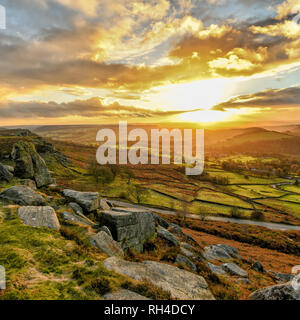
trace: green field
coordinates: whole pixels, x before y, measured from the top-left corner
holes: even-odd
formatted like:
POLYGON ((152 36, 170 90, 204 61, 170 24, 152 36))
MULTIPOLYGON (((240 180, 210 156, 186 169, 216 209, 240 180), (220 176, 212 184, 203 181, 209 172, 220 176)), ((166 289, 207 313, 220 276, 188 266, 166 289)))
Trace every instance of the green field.
POLYGON ((237 198, 220 192, 216 192, 211 190, 206 189, 202 189, 198 192, 197 197, 197 199, 203 201, 207 201, 220 204, 228 205, 230 206, 243 208, 248 209, 252 209, 252 206, 248 203, 237 198))

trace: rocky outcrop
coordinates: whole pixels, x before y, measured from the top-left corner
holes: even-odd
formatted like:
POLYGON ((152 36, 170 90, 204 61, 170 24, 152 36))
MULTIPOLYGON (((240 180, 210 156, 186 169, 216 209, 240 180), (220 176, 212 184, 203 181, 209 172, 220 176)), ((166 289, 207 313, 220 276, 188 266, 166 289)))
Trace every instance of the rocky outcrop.
POLYGON ((40 156, 37 152, 33 144, 28 142, 21 141, 15 144, 12 151, 11 156, 15 163, 15 167, 14 172, 15 176, 24 179, 34 179, 36 183, 38 188, 52 184, 52 180, 50 174, 44 160, 40 156))
POLYGON ((104 226, 102 226, 99 231, 105 231, 103 232, 107 233, 111 238, 112 236, 111 232, 108 227, 104 226))
POLYGON ((150 300, 150 299, 131 291, 123 289, 120 289, 115 292, 104 295, 103 298, 105 300, 122 300, 120 301, 133 300, 137 301, 146 300, 150 300))
POLYGON ((104 253, 108 256, 111 257, 115 256, 116 257, 123 257, 124 253, 119 243, 113 240, 113 238, 105 232, 101 231, 95 235, 91 238, 91 244, 97 247, 100 251, 104 253))
POLYGON ((162 239, 166 240, 171 244, 174 246, 178 246, 179 244, 179 242, 173 234, 164 228, 160 226, 159 225, 157 232, 158 237, 162 238, 162 239))
POLYGON ((157 224, 162 227, 166 229, 170 228, 169 227, 169 223, 165 220, 156 214, 154 213, 152 213, 154 219, 157 224))
POLYGON ((188 250, 183 247, 180 248, 180 249, 182 253, 188 257, 192 258, 194 255, 194 253, 189 250, 188 250))
POLYGON ((230 274, 230 275, 235 276, 241 277, 243 278, 247 278, 248 276, 247 272, 234 263, 226 263, 222 265, 223 270, 230 274))
POLYGON ((233 258, 236 258, 241 259, 237 249, 231 246, 222 244, 216 244, 218 245, 213 245, 205 247, 204 250, 203 256, 208 260, 218 260, 222 261, 225 260, 229 260, 233 258))
POLYGON ((143 249, 143 244, 152 238, 155 232, 155 225, 153 217, 150 211, 145 210, 141 209, 141 210, 133 208, 113 208, 109 211, 103 211, 101 214, 101 226, 107 226, 110 230, 112 234, 114 240, 120 243, 121 247, 125 250, 132 249, 140 253, 143 249))
POLYGON ((177 234, 180 234, 178 235, 182 234, 182 229, 179 225, 172 223, 171 223, 169 228, 170 232, 177 234))
POLYGON ((35 227, 47 227, 53 229, 59 230, 60 228, 60 224, 58 220, 55 212, 52 208, 48 206, 38 207, 31 206, 27 206, 25 207, 20 207, 18 210, 18 214, 21 219, 25 225, 29 225, 35 227))
POLYGON ((14 167, 9 165, 4 165, 4 166, 9 172, 13 174, 14 172, 14 167))
POLYGON ((292 283, 286 283, 284 284, 283 284, 272 286, 267 287, 256 291, 249 296, 250 301, 251 300, 300 300, 300 293, 295 291, 295 290, 291 284, 292 283))
POLYGON ((252 269, 258 272, 264 273, 265 272, 264 268, 260 262, 259 261, 255 262, 252 266, 252 269))
POLYGON ((36 190, 37 188, 35 181, 34 181, 30 179, 22 179, 24 180, 20 180, 19 183, 24 186, 31 188, 32 190, 36 190))
POLYGON ((63 212, 62 214, 62 218, 68 221, 72 222, 76 224, 82 224, 88 226, 93 226, 96 224, 84 216, 79 216, 81 215, 74 214, 70 212, 63 212))
POLYGON ((170 265, 152 261, 147 261, 140 263, 126 261, 113 257, 105 260, 104 265, 107 269, 121 274, 138 281, 146 280, 158 287, 166 291, 170 292, 172 299, 185 300, 214 300, 214 297, 210 291, 204 278, 195 274, 170 265))
POLYGON ((73 190, 68 189, 64 189, 66 190, 63 190, 63 194, 67 201, 77 203, 83 209, 85 213, 89 213, 99 209, 100 205, 100 201, 101 201, 99 193, 95 192, 81 192, 73 190))
POLYGON ((223 269, 222 267, 212 264, 213 263, 208 262, 207 265, 208 267, 211 271, 212 272, 218 275, 225 275, 226 273, 223 269))
POLYGON ((13 176, 13 174, 9 171, 7 167, 1 163, 0 164, 0 181, 5 181, 10 182, 12 180, 13 176))
POLYGON ((21 205, 38 206, 45 205, 46 203, 44 198, 39 194, 33 191, 31 188, 23 186, 15 186, 10 188, 3 191, 0 195, 0 199, 7 202, 16 204, 21 205))
POLYGON ((107 200, 103 199, 101 199, 100 202, 100 209, 103 210, 110 210, 111 208, 111 206, 107 200))
POLYGON ((76 203, 72 202, 67 205, 72 209, 75 214, 83 214, 83 209, 76 203))
POLYGON ((189 259, 186 257, 180 254, 178 254, 176 258, 175 263, 176 264, 180 266, 184 266, 191 270, 195 272, 197 272, 197 268, 195 264, 189 259))

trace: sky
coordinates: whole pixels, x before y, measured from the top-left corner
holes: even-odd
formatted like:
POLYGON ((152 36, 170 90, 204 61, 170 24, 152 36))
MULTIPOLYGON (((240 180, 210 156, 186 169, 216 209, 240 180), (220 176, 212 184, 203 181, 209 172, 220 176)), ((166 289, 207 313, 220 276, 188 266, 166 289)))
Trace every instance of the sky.
POLYGON ((0 126, 19 125, 68 124, 93 124, 114 123, 121 120, 137 123, 149 123, 188 122, 208 126, 235 126, 300 123, 300 10, 300 0, 113 0, 0 0, 0 5, 6 9, 6 29, 0 29, 0 126))

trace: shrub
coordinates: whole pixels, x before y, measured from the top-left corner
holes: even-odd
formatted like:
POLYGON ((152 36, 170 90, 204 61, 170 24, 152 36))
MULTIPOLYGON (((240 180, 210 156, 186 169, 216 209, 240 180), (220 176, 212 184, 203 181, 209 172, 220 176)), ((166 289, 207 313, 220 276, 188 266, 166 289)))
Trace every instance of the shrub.
POLYGON ((122 288, 125 289, 135 292, 141 295, 151 299, 154 300, 171 300, 171 295, 169 291, 166 291, 155 285, 151 282, 147 280, 137 283, 135 283, 127 281, 122 284, 122 288))
POLYGON ((254 211, 253 213, 252 211, 251 218, 254 220, 263 221, 264 219, 264 213, 261 211, 254 211))
POLYGON ((237 207, 233 207, 230 212, 231 217, 236 218, 240 218, 242 215, 240 211, 237 207))
POLYGON ((176 260, 178 254, 180 253, 178 248, 172 248, 168 250, 167 250, 162 256, 161 260, 170 262, 174 263, 176 260))
POLYGON ((94 291, 101 296, 106 294, 112 291, 112 289, 111 284, 109 280, 105 278, 100 278, 92 280, 88 283, 88 284, 86 288, 89 290, 93 290, 94 291))

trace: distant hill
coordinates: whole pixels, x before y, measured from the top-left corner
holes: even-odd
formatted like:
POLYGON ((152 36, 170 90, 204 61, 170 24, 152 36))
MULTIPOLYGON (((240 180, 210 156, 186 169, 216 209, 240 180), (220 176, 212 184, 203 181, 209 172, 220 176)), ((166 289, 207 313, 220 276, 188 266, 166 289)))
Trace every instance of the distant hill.
POLYGON ((281 154, 300 155, 300 137, 293 133, 287 132, 288 133, 282 132, 272 131, 261 128, 248 128, 243 130, 240 134, 236 135, 221 142, 218 142, 214 144, 206 144, 207 149, 216 152, 231 153, 229 152, 239 153, 262 154, 281 154))

